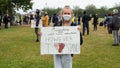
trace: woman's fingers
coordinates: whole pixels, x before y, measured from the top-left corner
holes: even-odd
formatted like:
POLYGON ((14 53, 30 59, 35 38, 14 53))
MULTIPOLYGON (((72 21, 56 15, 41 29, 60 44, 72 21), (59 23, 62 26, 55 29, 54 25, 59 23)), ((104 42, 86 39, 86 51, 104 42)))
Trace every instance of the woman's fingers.
POLYGON ((82 30, 82 29, 79 25, 77 29, 80 31, 82 30))
POLYGON ((42 36, 42 32, 41 32, 37 34, 40 36, 42 36))

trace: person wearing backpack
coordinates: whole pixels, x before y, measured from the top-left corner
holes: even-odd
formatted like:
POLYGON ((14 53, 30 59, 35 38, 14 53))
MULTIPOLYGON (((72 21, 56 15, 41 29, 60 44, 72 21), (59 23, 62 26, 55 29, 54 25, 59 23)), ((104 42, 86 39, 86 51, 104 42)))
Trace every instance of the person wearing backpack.
POLYGON ((113 35, 114 39, 114 43, 111 45, 116 46, 120 45, 119 44, 119 38, 118 33, 120 22, 119 24, 119 20, 118 16, 119 18, 118 10, 116 9, 113 10, 113 14, 112 27, 113 35))

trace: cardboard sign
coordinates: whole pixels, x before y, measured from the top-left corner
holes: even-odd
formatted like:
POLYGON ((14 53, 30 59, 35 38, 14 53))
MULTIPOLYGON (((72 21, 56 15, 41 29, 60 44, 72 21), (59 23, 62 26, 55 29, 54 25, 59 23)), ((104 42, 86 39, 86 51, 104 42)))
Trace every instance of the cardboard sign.
POLYGON ((41 30, 42 34, 41 39, 41 46, 40 44, 41 48, 40 46, 41 52, 41 54, 80 54, 80 33, 78 29, 77 30, 77 26, 69 26, 65 27, 61 26, 63 27, 42 27, 41 30))
POLYGON ((40 25, 36 26, 36 20, 31 20, 31 28, 41 28, 42 26, 42 21, 40 19, 39 24, 40 25))

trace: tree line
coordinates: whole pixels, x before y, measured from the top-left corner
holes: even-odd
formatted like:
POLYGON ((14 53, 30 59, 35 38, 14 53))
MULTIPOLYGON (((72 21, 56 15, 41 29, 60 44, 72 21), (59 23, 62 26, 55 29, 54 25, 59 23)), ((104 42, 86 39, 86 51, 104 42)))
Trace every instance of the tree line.
MULTIPOLYGON (((11 22, 13 21, 13 17, 12 19, 13 15, 15 15, 16 11, 15 13, 15 10, 21 9, 25 11, 29 9, 32 9, 32 7, 34 3, 33 4, 32 0, 0 0, 0 14, 2 15, 9 14, 11 22)), ((84 11, 88 11, 86 12, 90 15, 96 14, 95 13, 99 15, 99 17, 104 17, 105 14, 112 12, 112 10, 116 8, 117 9, 120 11, 120 4, 116 4, 115 6, 111 8, 107 8, 106 6, 102 6, 101 8, 96 8, 96 6, 92 4, 87 6, 85 7, 87 8, 83 9, 78 6, 74 6, 73 11, 74 11, 74 15, 78 16, 82 16, 83 12, 84 11)), ((48 15, 51 16, 55 13, 57 13, 62 9, 60 8, 47 8, 47 7, 41 10, 46 11, 50 14, 48 15)))
MULTIPOLYGON (((82 16, 83 12, 86 11, 88 15, 92 15, 91 16, 95 14, 98 14, 100 18, 101 17, 104 17, 106 14, 111 13, 112 13, 113 9, 118 9, 120 12, 120 4, 117 4, 111 8, 107 8, 106 6, 102 6, 101 8, 96 8, 96 6, 92 4, 87 6, 85 7, 87 8, 83 9, 78 6, 74 6, 73 11, 74 11, 74 15, 77 16, 82 16)), ((54 13, 58 13, 61 9, 62 8, 55 8, 57 9, 53 8, 44 8, 43 11, 47 11, 48 12, 50 16, 54 14, 54 13)))

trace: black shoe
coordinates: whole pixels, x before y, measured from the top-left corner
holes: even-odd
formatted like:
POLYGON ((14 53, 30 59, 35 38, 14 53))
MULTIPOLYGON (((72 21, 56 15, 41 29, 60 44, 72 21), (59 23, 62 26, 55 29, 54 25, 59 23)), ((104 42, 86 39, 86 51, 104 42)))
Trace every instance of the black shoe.
POLYGON ((118 46, 120 44, 112 44, 112 46, 118 46))
POLYGON ((38 38, 36 41, 37 42, 39 42, 38 38))

